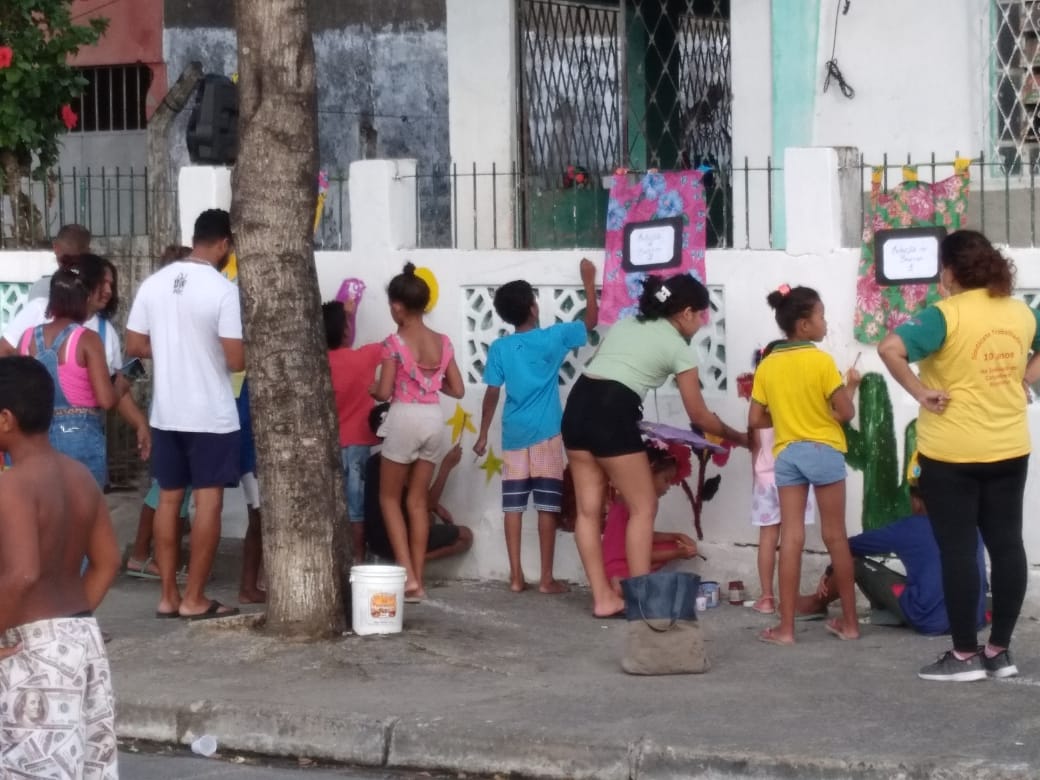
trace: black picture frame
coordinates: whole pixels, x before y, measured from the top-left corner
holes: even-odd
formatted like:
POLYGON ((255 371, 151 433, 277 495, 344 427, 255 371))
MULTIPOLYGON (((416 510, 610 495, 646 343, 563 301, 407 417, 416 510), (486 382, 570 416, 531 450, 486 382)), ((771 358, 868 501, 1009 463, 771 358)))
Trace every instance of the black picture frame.
POLYGON ((939 247, 947 232, 945 228, 940 226, 919 227, 878 230, 874 236, 875 278, 880 286, 896 286, 938 282, 941 270, 939 247))
POLYGON ((622 261, 621 265, 623 270, 628 273, 642 273, 677 268, 681 265, 682 257, 682 243, 684 226, 684 220, 682 216, 678 216, 638 222, 627 223, 624 227, 623 236, 622 261), (663 228, 670 227, 673 233, 672 250, 671 256, 667 260, 653 263, 632 263, 632 237, 634 233, 651 228, 663 228))

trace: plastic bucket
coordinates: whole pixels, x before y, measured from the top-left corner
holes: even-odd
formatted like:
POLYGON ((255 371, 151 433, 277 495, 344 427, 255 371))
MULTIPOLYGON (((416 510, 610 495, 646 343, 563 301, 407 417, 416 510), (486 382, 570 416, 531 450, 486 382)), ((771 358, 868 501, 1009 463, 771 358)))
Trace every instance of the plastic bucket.
POLYGON ((350 581, 352 588, 352 625, 354 633, 361 635, 401 633, 403 625, 404 590, 406 575, 404 567, 393 565, 356 565, 350 569, 350 581))

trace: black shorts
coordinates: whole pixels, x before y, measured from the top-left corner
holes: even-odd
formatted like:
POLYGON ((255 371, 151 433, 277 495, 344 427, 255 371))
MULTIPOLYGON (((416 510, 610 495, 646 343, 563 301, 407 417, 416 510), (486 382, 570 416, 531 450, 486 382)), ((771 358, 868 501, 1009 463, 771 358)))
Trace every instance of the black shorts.
MULTIPOLYGON (((365 541, 368 551, 381 558, 393 559, 394 555, 384 524, 366 524, 365 533, 365 541)), ((453 524, 432 522, 432 517, 426 549, 427 553, 450 546, 456 543, 460 535, 459 527, 453 524)))
POLYGON ((152 428, 152 474, 162 490, 175 490, 190 487, 194 488, 225 487, 237 485, 241 477, 240 462, 240 432, 218 433, 172 431, 152 428))
POLYGON ((634 391, 617 381, 602 379, 595 379, 582 375, 575 383, 568 397, 562 419, 561 431, 564 445, 567 450, 589 451, 594 457, 615 457, 644 451, 643 437, 638 426, 643 417, 641 399, 634 391))

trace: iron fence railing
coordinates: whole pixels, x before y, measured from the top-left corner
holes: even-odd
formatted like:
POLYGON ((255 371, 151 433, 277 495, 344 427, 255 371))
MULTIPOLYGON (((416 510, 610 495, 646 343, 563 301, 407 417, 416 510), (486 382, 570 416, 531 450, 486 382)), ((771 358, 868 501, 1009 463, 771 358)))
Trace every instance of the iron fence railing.
MULTIPOLYGON (((1009 165, 1005 157, 980 151, 968 164, 970 177, 964 226, 982 231, 995 243, 1017 247, 1037 247, 1040 236, 1040 202, 1037 191, 1040 180, 1036 166, 1028 165, 1021 166, 1009 165)), ((861 224, 869 205, 872 173, 876 167, 881 171, 881 191, 887 192, 902 181, 904 168, 916 169, 919 181, 936 182, 955 174, 955 159, 942 159, 931 153, 927 158, 883 154, 881 159, 872 161, 861 156, 858 165, 863 188, 861 208, 861 224)), ((952 157, 960 158, 959 152, 952 157)))
MULTIPOLYGON (((41 176, 37 171, 31 176, 22 178, 18 197, 12 200, 6 191, 0 191, 0 249, 48 247, 62 225, 76 223, 85 226, 95 238, 148 236, 149 217, 155 195, 147 168, 73 168, 69 169, 54 168, 41 176)), ((315 248, 340 251, 350 248, 348 177, 344 172, 328 176, 328 185, 320 204, 321 218, 316 221, 315 248)), ((176 188, 164 192, 176 202, 176 188)))
MULTIPOLYGON (((561 171, 558 176, 523 174, 516 163, 506 166, 453 163, 419 170, 414 175, 401 178, 414 181, 416 212, 416 246, 422 248, 489 249, 527 249, 582 248, 604 246, 610 173, 590 173, 582 169, 561 171)), ((708 248, 752 247, 752 222, 762 220, 767 227, 771 246, 773 189, 778 168, 769 157, 762 165, 751 165, 746 157, 740 165, 709 169, 704 176, 708 248)))

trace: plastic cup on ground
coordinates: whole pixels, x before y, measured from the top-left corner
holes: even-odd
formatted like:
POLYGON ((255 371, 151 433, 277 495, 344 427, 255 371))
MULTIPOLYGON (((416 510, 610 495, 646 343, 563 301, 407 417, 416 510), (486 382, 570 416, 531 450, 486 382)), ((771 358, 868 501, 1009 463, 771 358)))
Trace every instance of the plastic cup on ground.
POLYGON ((212 757, 217 751, 218 744, 216 738, 210 735, 203 735, 192 742, 191 747, 192 752, 206 758, 212 757))

